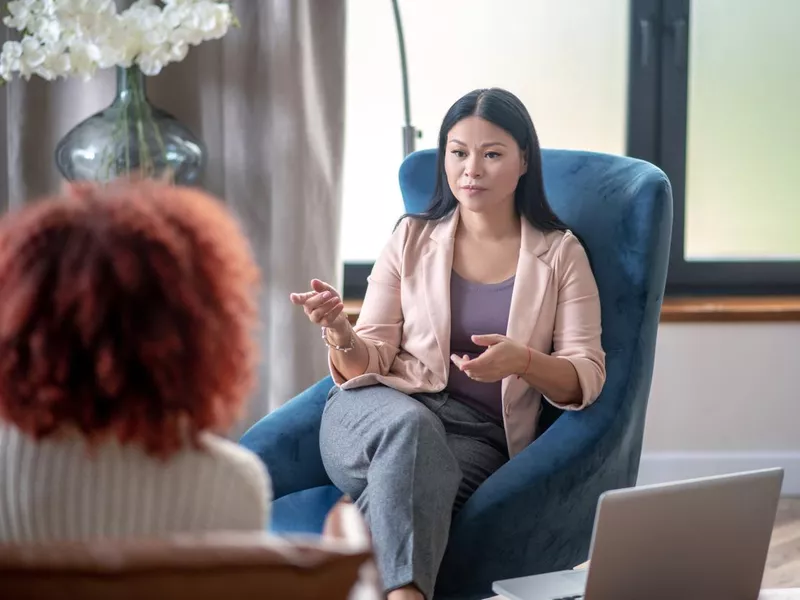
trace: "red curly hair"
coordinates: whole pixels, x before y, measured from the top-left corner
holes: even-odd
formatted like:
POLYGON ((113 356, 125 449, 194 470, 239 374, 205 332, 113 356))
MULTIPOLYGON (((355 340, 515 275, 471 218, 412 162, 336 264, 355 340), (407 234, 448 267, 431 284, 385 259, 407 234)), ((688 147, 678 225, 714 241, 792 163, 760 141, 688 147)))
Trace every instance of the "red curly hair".
POLYGON ((149 454, 165 458, 189 442, 196 445, 201 430, 225 431, 235 421, 254 381, 255 355, 252 336, 257 314, 255 299, 258 272, 243 232, 222 204, 199 190, 140 180, 107 185, 75 184, 63 195, 43 200, 0 219, 0 417, 39 440, 70 426, 77 429, 91 442, 113 435, 123 443, 140 443, 149 454))

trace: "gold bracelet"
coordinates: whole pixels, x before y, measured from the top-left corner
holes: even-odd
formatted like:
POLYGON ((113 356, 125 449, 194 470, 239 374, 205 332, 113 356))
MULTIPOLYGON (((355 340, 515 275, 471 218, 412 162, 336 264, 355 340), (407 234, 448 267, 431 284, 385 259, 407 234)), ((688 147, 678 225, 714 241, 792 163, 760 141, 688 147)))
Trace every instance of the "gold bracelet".
POLYGON ((322 328, 322 338, 325 344, 329 349, 333 349, 345 353, 349 352, 355 348, 355 335, 351 328, 350 333, 350 341, 349 345, 344 347, 333 344, 330 343, 327 337, 328 328, 323 326, 322 328))

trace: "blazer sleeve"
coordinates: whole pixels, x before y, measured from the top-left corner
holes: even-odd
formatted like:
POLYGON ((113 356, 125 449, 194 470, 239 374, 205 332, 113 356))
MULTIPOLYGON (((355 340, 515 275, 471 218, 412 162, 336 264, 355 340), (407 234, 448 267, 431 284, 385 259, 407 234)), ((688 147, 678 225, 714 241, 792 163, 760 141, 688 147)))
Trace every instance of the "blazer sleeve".
POLYGON ((606 380, 605 353, 601 344, 601 309, 598 288, 585 250, 580 242, 571 232, 567 232, 562 242, 556 267, 559 279, 559 289, 553 340, 554 356, 570 361, 576 370, 582 392, 581 403, 569 405, 555 404, 561 409, 578 410, 590 405, 599 395, 606 380))
MULTIPOLYGON (((401 278, 404 248, 409 231, 409 219, 405 217, 396 228, 374 265, 368 280, 368 286, 357 323, 354 330, 365 343, 369 354, 369 360, 364 374, 387 375, 399 350, 404 322, 401 301, 401 278)), ((329 369, 336 385, 341 385, 346 381, 335 367, 329 357, 329 369)))

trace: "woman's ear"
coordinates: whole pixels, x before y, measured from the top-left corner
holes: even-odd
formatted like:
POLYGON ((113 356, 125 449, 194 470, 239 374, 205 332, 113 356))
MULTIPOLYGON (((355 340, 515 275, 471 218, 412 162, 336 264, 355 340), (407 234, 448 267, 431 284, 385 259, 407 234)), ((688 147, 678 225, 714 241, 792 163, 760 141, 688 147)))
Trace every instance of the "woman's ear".
POLYGON ((528 166, 528 162, 527 151, 522 154, 521 162, 520 177, 525 174, 526 174, 528 166))

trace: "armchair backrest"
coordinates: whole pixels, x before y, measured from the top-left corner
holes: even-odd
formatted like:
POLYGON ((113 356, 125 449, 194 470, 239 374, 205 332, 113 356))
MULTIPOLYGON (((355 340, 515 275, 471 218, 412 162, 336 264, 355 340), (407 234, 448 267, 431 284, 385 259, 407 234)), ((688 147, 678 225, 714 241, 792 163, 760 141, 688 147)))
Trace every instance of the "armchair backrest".
MULTIPOLYGON (((603 421, 620 427, 616 434, 617 442, 626 446, 620 454, 632 457, 622 485, 633 485, 638 471, 646 408, 652 377, 657 329, 665 286, 672 227, 672 197, 670 184, 665 174, 652 164, 636 159, 593 152, 544 149, 542 153, 544 181, 549 201, 555 212, 583 242, 590 258, 599 289, 602 307, 603 345, 606 352, 607 381, 601 396, 591 409, 603 421)), ((433 192, 436 176, 436 150, 422 150, 409 155, 401 165, 399 176, 406 212, 415 213, 426 210, 433 192)))

